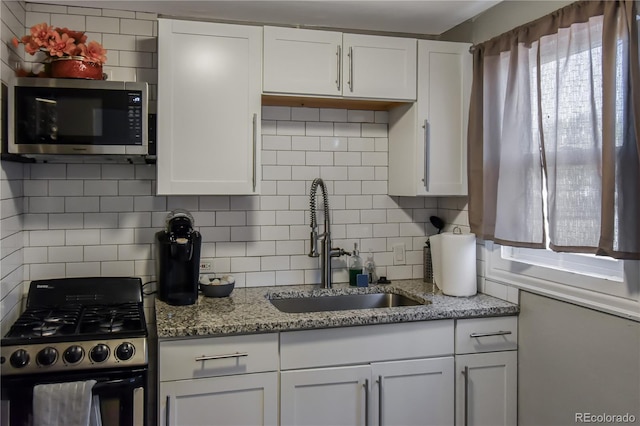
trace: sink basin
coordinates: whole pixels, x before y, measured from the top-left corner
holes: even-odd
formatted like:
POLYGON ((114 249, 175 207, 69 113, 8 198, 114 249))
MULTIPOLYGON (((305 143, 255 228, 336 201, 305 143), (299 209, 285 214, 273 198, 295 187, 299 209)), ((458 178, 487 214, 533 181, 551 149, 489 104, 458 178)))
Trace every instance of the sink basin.
POLYGON ((292 298, 272 299, 269 301, 279 310, 286 313, 302 313, 328 311, 351 310, 379 308, 386 308, 404 306, 414 306, 426 304, 399 294, 389 293, 371 293, 367 294, 356 294, 325 296, 319 296, 292 298))

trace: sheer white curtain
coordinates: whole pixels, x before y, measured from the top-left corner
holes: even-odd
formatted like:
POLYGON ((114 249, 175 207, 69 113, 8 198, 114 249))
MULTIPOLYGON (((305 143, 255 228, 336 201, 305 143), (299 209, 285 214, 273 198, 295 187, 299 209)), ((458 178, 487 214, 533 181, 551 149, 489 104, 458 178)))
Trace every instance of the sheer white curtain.
POLYGON ((638 17, 635 2, 631 1, 577 2, 535 22, 477 46, 474 55, 474 83, 472 93, 469 134, 469 208, 471 228, 478 236, 504 244, 523 247, 545 247, 547 238, 553 250, 607 255, 618 258, 640 258, 640 161, 638 137, 640 133, 640 66, 638 58, 638 17), (546 201, 549 236, 545 235, 543 200, 546 201))

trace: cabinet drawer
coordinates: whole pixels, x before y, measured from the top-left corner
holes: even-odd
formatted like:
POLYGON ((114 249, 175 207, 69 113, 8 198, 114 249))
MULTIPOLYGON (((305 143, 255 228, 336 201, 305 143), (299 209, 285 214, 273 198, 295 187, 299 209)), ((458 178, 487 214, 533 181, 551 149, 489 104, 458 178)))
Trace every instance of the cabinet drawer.
POLYGON ((453 354, 453 320, 436 320, 398 324, 388 324, 285 332, 281 333, 281 370, 370 363, 378 361, 397 360, 453 354))
POLYGON ((276 371, 278 367, 278 333, 265 334, 208 338, 198 338, 168 341, 160 341, 159 346, 159 373, 160 381, 164 381, 260 372, 269 371, 276 371))
POLYGON ((455 349, 456 354, 487 352, 510 350, 517 350, 517 317, 511 316, 509 317, 483 318, 457 320, 456 326, 455 349))

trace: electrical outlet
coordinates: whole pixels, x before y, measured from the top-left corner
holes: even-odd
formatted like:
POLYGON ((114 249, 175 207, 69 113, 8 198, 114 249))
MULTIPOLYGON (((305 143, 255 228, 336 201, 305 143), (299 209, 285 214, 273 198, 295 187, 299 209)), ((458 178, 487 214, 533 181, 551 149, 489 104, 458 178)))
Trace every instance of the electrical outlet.
POLYGON ((403 265, 406 263, 405 250, 405 245, 406 244, 402 243, 401 244, 397 244, 393 245, 393 257, 394 261, 393 264, 396 265, 403 265))
POLYGON ((212 259, 202 259, 201 258, 199 271, 202 273, 207 273, 212 272, 212 259))

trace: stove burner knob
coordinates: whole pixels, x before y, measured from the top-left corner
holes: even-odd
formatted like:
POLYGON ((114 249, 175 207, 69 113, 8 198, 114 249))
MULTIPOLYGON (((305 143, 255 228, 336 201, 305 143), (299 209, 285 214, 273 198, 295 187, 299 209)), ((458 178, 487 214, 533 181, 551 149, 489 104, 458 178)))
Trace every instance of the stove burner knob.
POLYGON ((135 352, 135 348, 132 344, 128 342, 124 342, 117 347, 116 352, 116 357, 121 360, 124 361, 128 360, 133 356, 135 352))
POLYGON ((91 360, 97 363, 104 362, 109 356, 109 349, 107 345, 103 344, 99 344, 92 348, 89 355, 91 360))
POLYGON ((29 363, 30 359, 29 355, 25 349, 19 349, 13 353, 10 357, 10 363, 13 367, 18 368, 23 368, 29 363))
POLYGON ((42 366, 48 366, 52 365, 57 361, 58 353, 56 349, 52 347, 47 347, 38 352, 36 359, 37 363, 42 366))
POLYGON ((81 346, 74 345, 67 348, 64 353, 63 356, 64 361, 68 364, 75 364, 81 361, 84 356, 84 351, 81 346))

